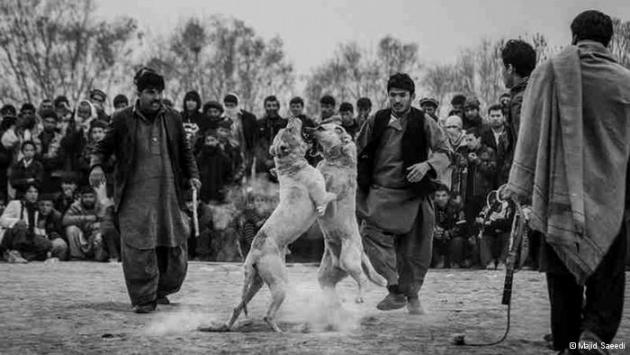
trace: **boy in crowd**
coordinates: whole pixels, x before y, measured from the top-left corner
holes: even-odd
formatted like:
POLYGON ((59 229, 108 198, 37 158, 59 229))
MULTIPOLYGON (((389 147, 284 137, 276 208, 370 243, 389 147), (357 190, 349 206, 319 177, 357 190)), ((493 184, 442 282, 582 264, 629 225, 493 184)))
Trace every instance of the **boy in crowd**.
MULTIPOLYGON (((39 188, 34 184, 28 184, 25 190, 23 199, 19 200, 14 200, 9 203, 0 218, 0 248, 3 252, 5 260, 11 263, 24 263, 34 260, 42 261, 52 257, 57 258, 64 259, 67 251, 67 245, 63 239, 53 233, 47 234, 46 230, 38 227, 42 218, 38 206, 39 188)), ((49 219, 44 215, 45 220, 49 219)))
POLYGON ((226 187, 233 182, 233 167, 230 158, 226 153, 221 145, 217 136, 216 130, 211 129, 206 132, 204 139, 204 144, 196 157, 199 170, 200 179, 202 183, 202 187, 199 196, 200 200, 205 203, 215 202, 218 203, 224 202, 226 194, 226 187))
POLYGON ((39 196, 38 206, 39 216, 36 230, 40 231, 53 245, 51 252, 52 257, 55 257, 61 260, 67 260, 68 248, 67 242, 64 238, 62 227, 62 214, 54 208, 54 195, 44 193, 39 196))
POLYGON ((28 184, 32 184, 36 182, 39 184, 43 181, 44 175, 44 168, 41 162, 40 162, 35 159, 36 151, 35 143, 31 141, 25 141, 22 145, 21 149, 23 158, 14 166, 10 170, 9 181, 11 185, 16 191, 16 197, 21 197, 21 195, 25 190, 28 184))
POLYGON ((339 111, 341 118, 341 125, 352 138, 354 140, 360 128, 357 122, 354 117, 354 110, 352 104, 348 102, 342 102, 339 107, 339 111))
POLYGON ((494 188, 497 188, 501 185, 507 182, 511 165, 513 149, 513 144, 514 140, 510 130, 506 126, 505 118, 501 104, 495 104, 488 109, 488 127, 482 132, 482 144, 493 149, 496 153, 497 167, 497 173, 494 180, 494 188))
POLYGON ((232 128, 233 122, 229 119, 225 119, 219 123, 217 130, 217 137, 219 141, 221 149, 225 152, 230 162, 234 183, 240 183, 246 173, 245 168, 245 162, 241 147, 239 146, 237 141, 232 137, 232 128))
POLYGON ((465 225, 465 218, 461 204, 456 203, 451 197, 449 190, 445 185, 440 185, 434 193, 435 211, 435 219, 436 223, 434 228, 433 263, 435 268, 460 268, 463 262, 464 250, 466 239, 464 236, 464 231, 462 227, 465 225))

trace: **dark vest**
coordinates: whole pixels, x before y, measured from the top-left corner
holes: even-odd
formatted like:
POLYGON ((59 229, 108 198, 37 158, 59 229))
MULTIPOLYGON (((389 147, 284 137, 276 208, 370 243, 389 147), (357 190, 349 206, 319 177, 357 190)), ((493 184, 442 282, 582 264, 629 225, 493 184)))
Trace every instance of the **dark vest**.
MULTIPOLYGON (((425 112, 412 107, 407 118, 407 125, 402 138, 402 144, 403 174, 407 174, 406 169, 410 166, 428 160, 429 146, 426 140, 426 133, 424 128, 425 112)), ((373 175, 375 154, 383 134, 388 125, 391 115, 391 109, 386 109, 376 112, 372 133, 367 145, 359 152, 357 165, 358 175, 357 180, 358 186, 363 192, 368 192, 371 184, 373 175)), ((435 183, 431 180, 437 177, 430 172, 420 181, 416 183, 409 183, 409 188, 417 195, 425 196, 433 192, 435 188, 435 183)))

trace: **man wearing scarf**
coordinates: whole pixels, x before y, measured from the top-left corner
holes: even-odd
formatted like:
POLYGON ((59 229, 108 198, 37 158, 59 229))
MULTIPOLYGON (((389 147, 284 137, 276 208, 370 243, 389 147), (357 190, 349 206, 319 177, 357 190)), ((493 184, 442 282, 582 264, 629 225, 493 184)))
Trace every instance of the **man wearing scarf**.
POLYGON ((573 44, 552 59, 540 65, 531 75, 524 95, 519 134, 507 188, 501 192, 504 197, 515 195, 525 202, 531 202, 530 228, 545 235, 540 257, 540 270, 546 272, 551 310, 551 325, 554 348, 567 354, 570 342, 584 342, 588 345, 612 342, 621 321, 624 298, 624 262, 627 241, 624 214, 628 206, 628 165, 630 154, 630 72, 617 63, 607 48, 613 34, 611 17, 597 11, 585 11, 576 17, 571 24, 573 44))
POLYGON ((114 192, 115 210, 118 218, 122 244, 122 265, 128 291, 135 313, 147 313, 156 309, 156 304, 170 304, 166 296, 179 290, 185 277, 187 269, 187 241, 190 231, 184 196, 185 189, 192 187, 197 189, 201 187, 196 163, 179 113, 163 105, 161 100, 164 87, 163 77, 151 69, 143 68, 135 75, 138 99, 134 105, 115 113, 111 127, 104 139, 99 142, 91 158, 90 184, 97 187, 106 178, 101 166, 111 155, 115 155, 114 192))

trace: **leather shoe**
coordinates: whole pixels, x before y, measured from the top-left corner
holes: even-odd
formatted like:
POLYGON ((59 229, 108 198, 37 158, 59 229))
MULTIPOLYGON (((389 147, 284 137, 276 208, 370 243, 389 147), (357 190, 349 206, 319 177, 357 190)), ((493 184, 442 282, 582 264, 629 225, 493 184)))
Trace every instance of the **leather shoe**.
POLYGON ((133 307, 134 312, 140 314, 144 314, 153 312, 156 308, 156 303, 155 301, 153 302, 146 303, 138 305, 137 305, 133 307))
POLYGON ((405 296, 406 295, 394 293, 389 293, 383 300, 378 303, 376 308, 383 311, 399 309, 404 307, 407 303, 407 300, 405 296))

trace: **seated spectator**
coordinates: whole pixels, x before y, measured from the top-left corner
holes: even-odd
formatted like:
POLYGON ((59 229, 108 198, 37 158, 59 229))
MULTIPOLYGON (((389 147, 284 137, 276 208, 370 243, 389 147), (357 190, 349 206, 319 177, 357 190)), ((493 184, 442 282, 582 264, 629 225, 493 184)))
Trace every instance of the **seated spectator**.
POLYGON ((79 200, 73 203, 64 215, 62 223, 64 228, 70 249, 70 260, 87 260, 106 261, 108 257, 103 240, 99 220, 96 194, 93 188, 86 186, 81 189, 79 200))
POLYGON ((504 270, 508 251, 509 237, 511 230, 511 222, 514 216, 514 207, 512 201, 498 201, 494 198, 490 200, 490 206, 485 205, 475 222, 482 228, 483 232, 479 241, 481 265, 488 269, 493 269, 504 270))
POLYGON ((69 208, 77 199, 76 192, 77 194, 77 186, 76 182, 74 178, 67 173, 66 176, 62 177, 61 186, 61 194, 60 192, 54 201, 54 208, 58 211, 63 215, 69 208))
POLYGON ((339 108, 339 113, 341 117, 341 124, 349 135, 350 135, 354 141, 360 128, 359 125, 353 116, 354 116, 354 110, 352 104, 348 102, 342 102, 339 108))
POLYGON ((109 262, 117 262, 121 261, 121 241, 120 234, 115 225, 115 206, 113 199, 108 197, 108 189, 107 184, 103 183, 96 188, 97 203, 99 207, 97 216, 99 217, 101 234, 103 238, 103 242, 109 258, 109 262))
POLYGON ((54 208, 54 194, 40 194, 38 205, 39 216, 37 228, 46 238, 53 243, 52 257, 56 257, 61 260, 67 260, 68 248, 67 242, 64 238, 62 223, 62 214, 54 208))
POLYGON ((197 156, 197 161, 199 169, 200 180, 202 184, 199 198, 202 202, 207 203, 213 202, 218 203, 224 202, 226 193, 226 189, 233 181, 233 168, 230 158, 224 150, 219 141, 215 130, 207 130, 205 137, 204 144, 197 156))
POLYGON ((48 217, 41 214, 37 204, 39 192, 38 187, 34 184, 29 184, 26 188, 23 199, 10 201, 0 218, 0 248, 6 261, 14 263, 23 263, 34 260, 41 261, 51 258, 59 258, 64 259, 67 251, 67 246, 64 240, 50 230, 50 235, 45 227, 47 222, 43 222, 44 228, 39 228, 42 216, 47 221, 48 217))
POLYGON ((444 185, 440 185, 435 192, 434 198, 435 206, 435 223, 433 239, 433 263, 435 268, 460 268, 464 263, 464 255, 467 239, 464 234, 465 218, 462 206, 451 199, 448 188, 444 185))
POLYGON ((22 145, 21 149, 23 157, 17 164, 10 169, 9 181, 11 185, 17 192, 16 197, 20 198, 28 184, 38 183, 39 184, 43 181, 44 175, 44 168, 41 162, 40 162, 35 159, 36 151, 35 143, 31 141, 25 141, 22 145))

